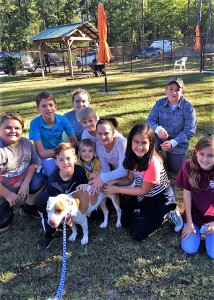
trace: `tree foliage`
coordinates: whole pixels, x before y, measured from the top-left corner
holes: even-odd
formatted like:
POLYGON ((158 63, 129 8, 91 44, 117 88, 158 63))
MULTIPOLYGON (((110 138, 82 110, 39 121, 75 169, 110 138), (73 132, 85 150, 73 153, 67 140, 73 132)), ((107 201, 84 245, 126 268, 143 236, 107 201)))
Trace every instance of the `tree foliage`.
MULTIPOLYGON (((194 35, 194 30, 197 22, 198 12, 198 0, 137 0, 133 1, 127 0, 103 0, 108 23, 108 40, 110 44, 114 42, 125 41, 137 42, 142 40, 142 38, 151 40, 165 37, 165 38, 186 36, 187 34, 194 35), (142 5, 144 5, 143 20, 142 17, 142 5), (144 32, 142 35, 142 24, 143 23, 144 32), (188 2, 190 10, 188 14, 188 2)), ((78 22, 82 20, 86 20, 86 16, 90 16, 90 20, 96 27, 97 23, 97 8, 98 0, 4 0, 0 0, 1 40, 1 49, 17 50, 25 50, 30 49, 32 41, 31 38, 45 28, 56 25, 78 22)), ((210 10, 211 0, 203 0, 201 20, 201 26, 202 32, 207 32, 207 28, 212 31, 214 27, 214 21, 212 20, 210 10)))

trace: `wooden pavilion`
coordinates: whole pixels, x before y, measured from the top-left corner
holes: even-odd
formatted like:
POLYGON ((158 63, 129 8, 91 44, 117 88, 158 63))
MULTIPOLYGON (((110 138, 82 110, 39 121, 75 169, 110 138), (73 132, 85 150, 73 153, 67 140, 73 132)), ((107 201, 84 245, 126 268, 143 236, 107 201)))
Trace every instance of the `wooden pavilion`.
POLYGON ((39 51, 39 56, 42 73, 43 78, 44 77, 44 73, 42 56, 42 52, 53 53, 62 52, 62 50, 67 51, 68 57, 69 70, 72 78, 73 76, 72 53, 71 48, 73 44, 79 44, 87 42, 95 43, 96 47, 99 39, 98 30, 90 23, 86 21, 79 23, 73 23, 64 25, 60 25, 52 27, 47 28, 32 38, 33 42, 32 51, 39 51), (61 47, 57 49, 50 47, 54 44, 60 44, 61 47))

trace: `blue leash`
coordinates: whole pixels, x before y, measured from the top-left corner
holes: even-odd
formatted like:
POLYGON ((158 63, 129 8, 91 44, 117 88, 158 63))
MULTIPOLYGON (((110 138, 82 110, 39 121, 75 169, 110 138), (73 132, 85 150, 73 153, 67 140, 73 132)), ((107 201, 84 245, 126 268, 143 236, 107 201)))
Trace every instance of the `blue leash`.
MULTIPOLYGON (((66 268, 66 223, 64 220, 63 225, 63 241, 62 239, 63 245, 63 250, 62 267, 61 276, 60 281, 57 292, 53 299, 54 300, 60 300, 62 296, 65 282, 66 268)), ((51 300, 51 298, 46 299, 49 300, 51 300)))

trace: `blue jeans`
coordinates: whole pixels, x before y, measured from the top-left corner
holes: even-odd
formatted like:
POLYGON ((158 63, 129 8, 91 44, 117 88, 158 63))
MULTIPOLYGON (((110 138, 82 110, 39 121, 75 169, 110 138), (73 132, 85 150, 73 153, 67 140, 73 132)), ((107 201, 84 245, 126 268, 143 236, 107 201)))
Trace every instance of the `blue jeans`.
MULTIPOLYGON (((180 170, 185 160, 185 153, 177 154, 175 154, 170 151, 166 151, 166 160, 167 168, 171 171, 175 173, 178 173, 180 170)), ((155 134, 156 148, 157 152, 163 149, 159 145, 168 139, 160 139, 157 134, 155 134)))
MULTIPOLYGON (((10 207, 10 205, 8 201, 4 198, 0 198, 0 229, 2 229, 6 227, 11 223, 13 222, 14 216, 13 211, 13 207, 10 207)), ((31 180, 29 187, 29 194, 35 194, 40 190, 47 180, 47 176, 43 174, 39 173, 35 173, 31 180)), ((17 193, 19 189, 19 187, 18 187, 14 190, 13 188, 13 192, 17 193)))
MULTIPOLYGON (((188 238, 182 238, 181 245, 182 250, 188 254, 193 254, 197 253, 198 250, 200 245, 201 239, 200 228, 196 225, 194 223, 194 225, 196 232, 196 237, 192 232, 188 238)), ((206 238, 205 243, 208 256, 214 259, 214 233, 212 234, 206 234, 205 236, 206 238)), ((185 223, 184 226, 185 228, 187 225, 187 223, 185 223)))
POLYGON ((41 162, 42 168, 43 166, 44 174, 47 175, 48 177, 58 168, 55 162, 55 159, 53 158, 45 158, 47 159, 42 159, 41 162))
POLYGON ((47 176, 43 174, 39 173, 35 173, 31 180, 29 187, 29 194, 36 194, 42 187, 47 181, 47 176))

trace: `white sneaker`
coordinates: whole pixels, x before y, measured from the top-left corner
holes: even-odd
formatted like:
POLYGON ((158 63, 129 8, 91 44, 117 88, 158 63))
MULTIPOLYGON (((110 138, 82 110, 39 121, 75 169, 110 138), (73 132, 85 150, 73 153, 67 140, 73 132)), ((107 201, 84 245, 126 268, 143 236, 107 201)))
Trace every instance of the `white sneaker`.
POLYGON ((176 206, 175 210, 171 211, 165 216, 169 221, 169 222, 175 226, 174 230, 176 231, 174 232, 177 232, 181 230, 183 226, 183 220, 177 207, 176 206))

